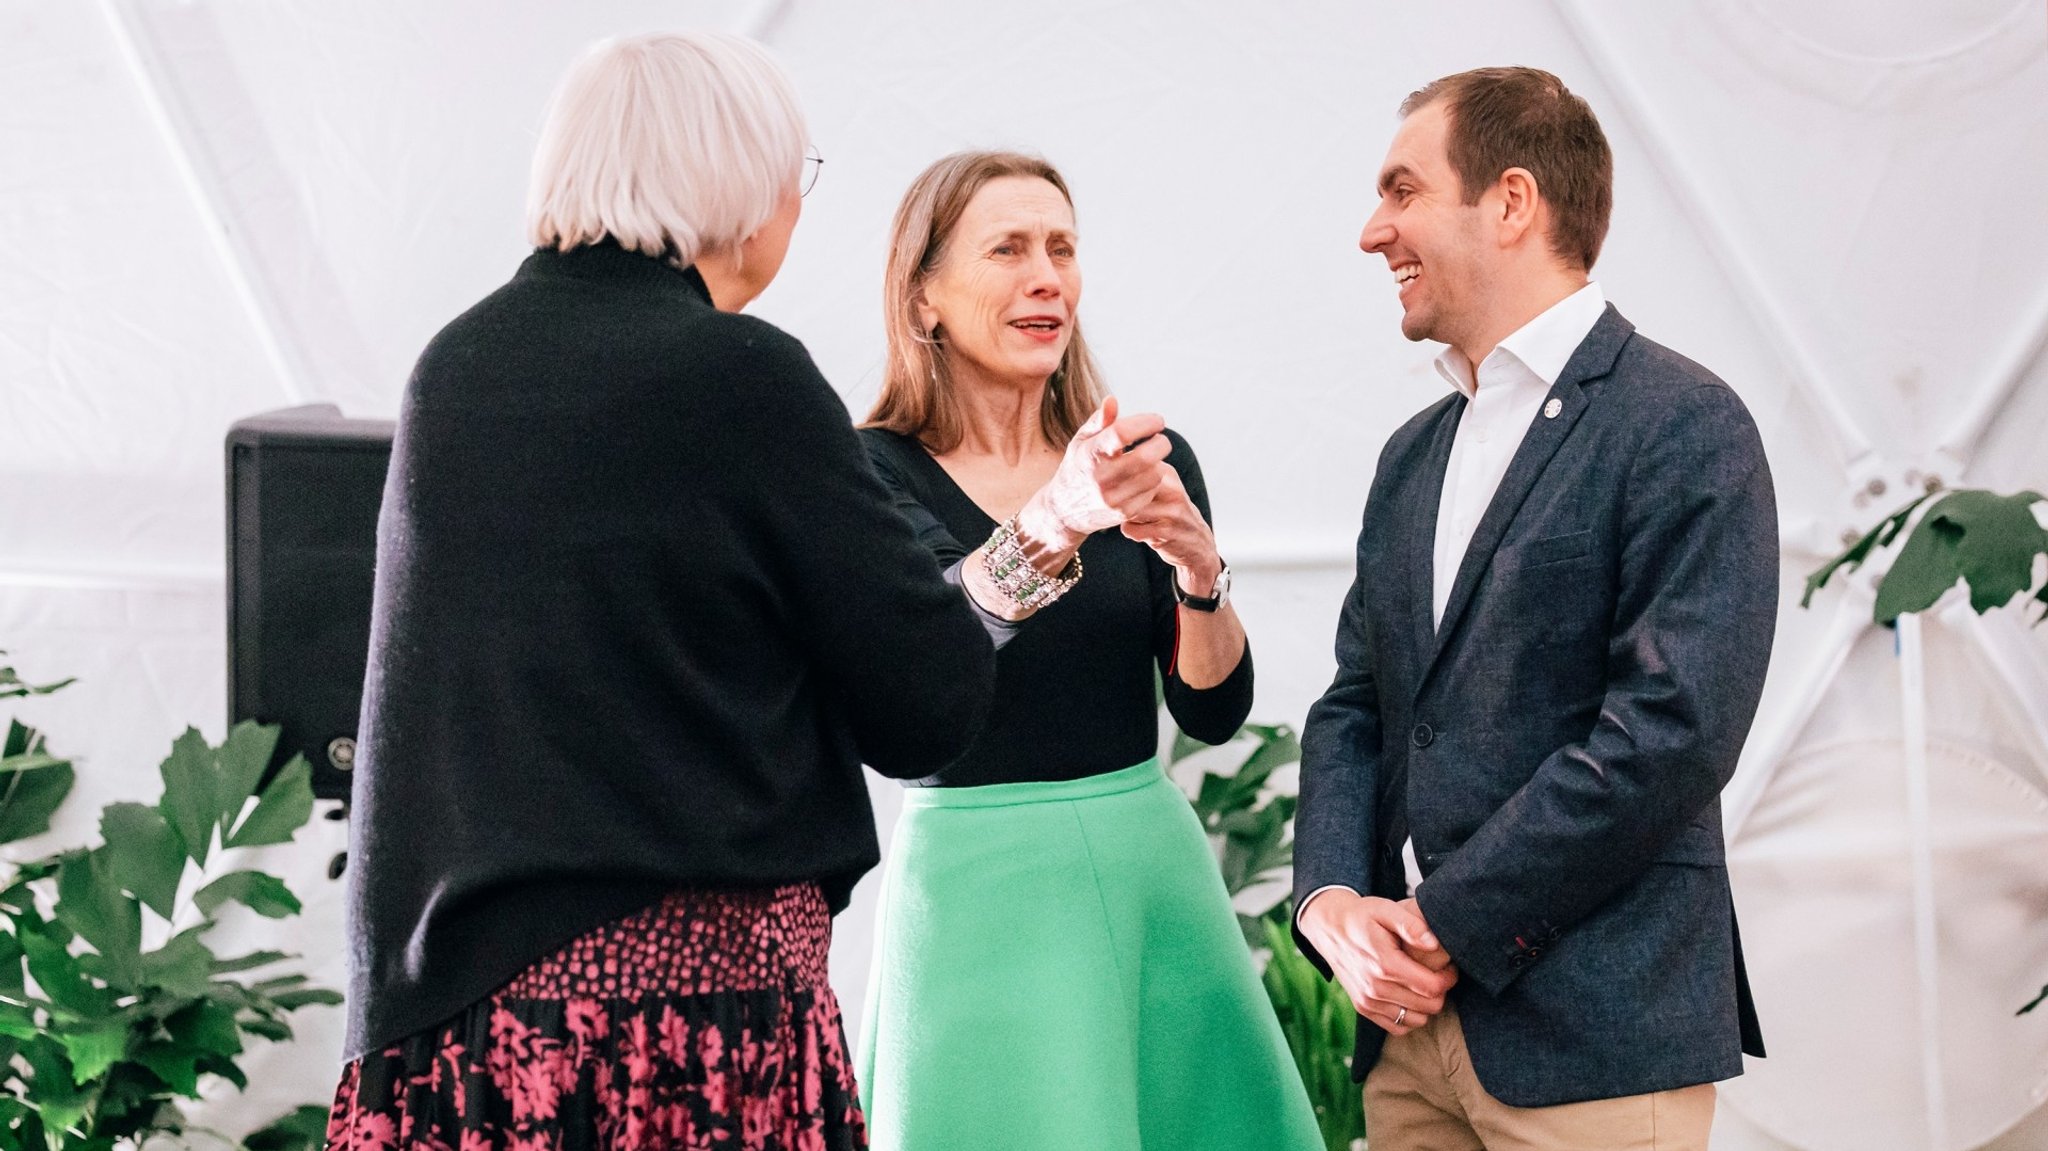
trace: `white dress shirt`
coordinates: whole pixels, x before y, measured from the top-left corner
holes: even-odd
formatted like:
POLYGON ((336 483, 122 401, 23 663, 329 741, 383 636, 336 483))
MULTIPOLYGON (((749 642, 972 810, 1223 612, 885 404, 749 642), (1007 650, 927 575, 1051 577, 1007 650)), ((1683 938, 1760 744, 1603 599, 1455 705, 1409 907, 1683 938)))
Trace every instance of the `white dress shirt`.
MULTIPOLYGON (((1467 400, 1456 430, 1440 497, 1434 544, 1432 618, 1438 627, 1473 534, 1530 426, 1544 410, 1546 398, 1569 360, 1606 310, 1606 301, 1598 283, 1589 282, 1500 341, 1474 371, 1466 357, 1455 348, 1446 348, 1435 360, 1438 373, 1467 400)), ((1403 845, 1402 856, 1410 896, 1423 881, 1411 837, 1403 845)), ((1303 899, 1302 907, 1323 892, 1324 886, 1303 899)))

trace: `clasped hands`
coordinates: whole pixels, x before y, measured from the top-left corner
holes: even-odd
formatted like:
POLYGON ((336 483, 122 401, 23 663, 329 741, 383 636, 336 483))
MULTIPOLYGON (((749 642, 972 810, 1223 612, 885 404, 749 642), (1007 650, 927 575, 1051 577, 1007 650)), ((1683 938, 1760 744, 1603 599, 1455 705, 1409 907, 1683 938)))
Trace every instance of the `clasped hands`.
POLYGON ((1394 1036, 1409 1034, 1443 1011, 1448 993, 1458 980, 1458 972, 1413 898, 1397 902, 1333 887, 1316 895, 1304 908, 1298 921, 1303 935, 1317 948, 1350 998, 1357 1013, 1394 1036))
MULTIPOLYGON (((1222 568, 1212 533, 1173 468, 1165 462, 1170 450, 1163 417, 1153 412, 1119 417, 1117 399, 1109 396, 1074 435, 1053 478, 1018 512, 1020 535, 1041 545, 1045 559, 1070 555, 1090 533, 1118 526, 1127 537, 1148 545, 1178 572, 1183 587, 1198 595, 1206 594, 1222 568)), ((1033 553, 1034 564, 1048 570, 1033 553)))

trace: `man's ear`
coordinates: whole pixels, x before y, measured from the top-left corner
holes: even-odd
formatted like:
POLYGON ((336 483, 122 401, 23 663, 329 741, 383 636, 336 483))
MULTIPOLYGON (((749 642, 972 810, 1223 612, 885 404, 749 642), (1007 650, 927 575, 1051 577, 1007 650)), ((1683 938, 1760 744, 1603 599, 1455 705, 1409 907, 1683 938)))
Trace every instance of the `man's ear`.
POLYGON ((1539 233, 1545 213, 1539 187, 1533 174, 1521 167, 1510 167, 1502 173, 1495 186, 1498 234, 1503 247, 1512 247, 1539 233))

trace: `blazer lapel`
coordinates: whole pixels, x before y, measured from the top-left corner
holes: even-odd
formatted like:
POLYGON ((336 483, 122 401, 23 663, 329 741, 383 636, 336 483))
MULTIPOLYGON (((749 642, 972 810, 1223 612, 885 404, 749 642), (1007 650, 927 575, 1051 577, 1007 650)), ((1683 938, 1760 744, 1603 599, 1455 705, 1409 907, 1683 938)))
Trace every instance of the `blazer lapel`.
POLYGON ((1459 569, 1440 623, 1436 628, 1430 656, 1418 688, 1442 655, 1486 571, 1499 544, 1534 485, 1589 404, 1582 385, 1609 373, 1633 326, 1610 304, 1566 365, 1520 445, 1474 533, 1459 569), (1549 414, 1552 403, 1559 405, 1555 417, 1549 414))

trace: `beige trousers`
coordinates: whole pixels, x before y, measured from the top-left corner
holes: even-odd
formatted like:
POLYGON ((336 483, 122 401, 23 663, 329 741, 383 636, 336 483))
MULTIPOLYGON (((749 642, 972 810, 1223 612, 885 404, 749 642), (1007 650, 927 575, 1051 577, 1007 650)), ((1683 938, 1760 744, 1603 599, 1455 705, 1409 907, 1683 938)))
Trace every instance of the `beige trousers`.
POLYGON ((1388 1038, 1381 1058, 1363 1085, 1367 1135, 1372 1151, 1706 1151, 1715 1102, 1713 1083, 1648 1094, 1546 1107, 1520 1108, 1501 1103, 1486 1092, 1471 1069, 1462 1027, 1453 1007, 1407 1036, 1388 1038))

